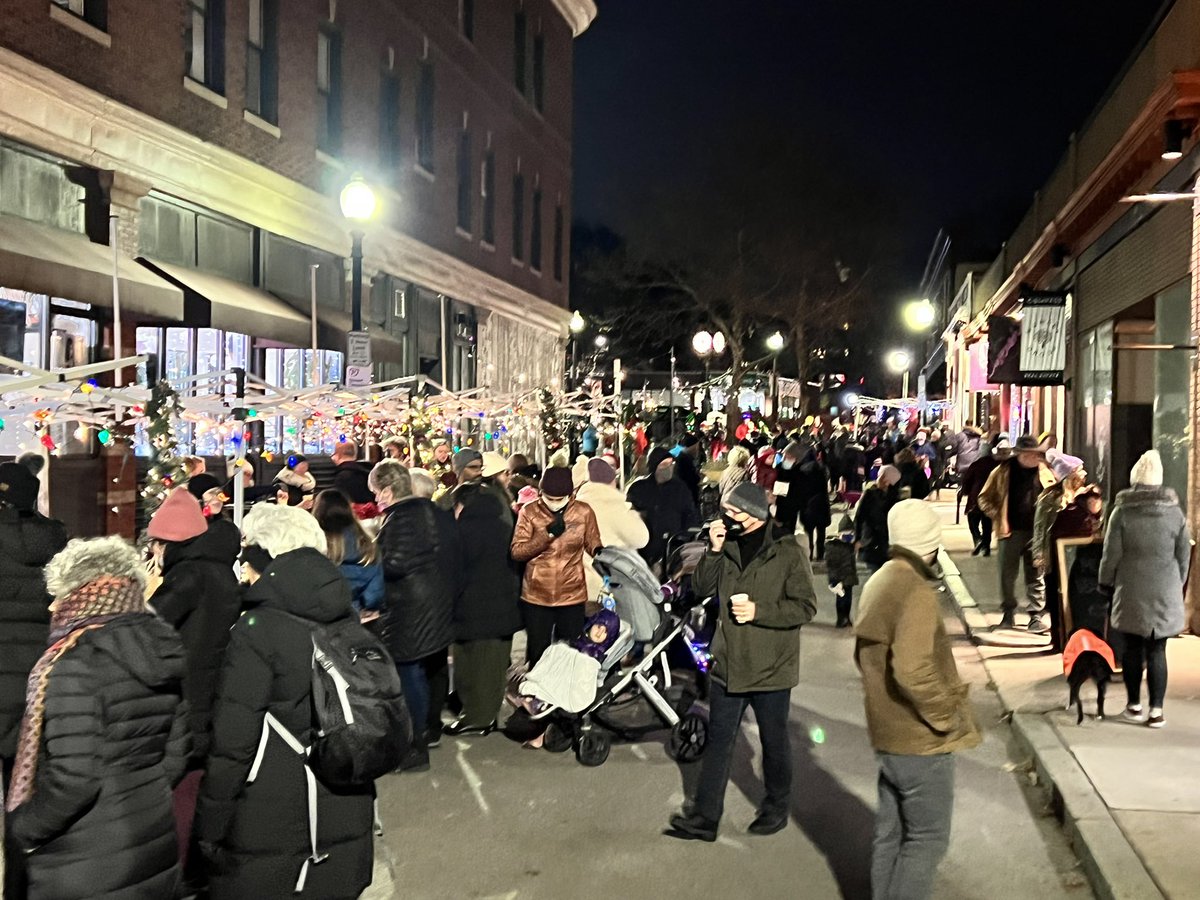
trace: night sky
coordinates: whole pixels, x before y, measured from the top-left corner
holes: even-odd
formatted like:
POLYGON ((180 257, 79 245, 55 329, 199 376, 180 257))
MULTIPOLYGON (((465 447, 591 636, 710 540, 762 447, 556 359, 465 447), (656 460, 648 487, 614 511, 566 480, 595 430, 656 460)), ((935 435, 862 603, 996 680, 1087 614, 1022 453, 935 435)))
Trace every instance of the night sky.
POLYGON ((954 238, 957 261, 991 260, 1065 150, 1069 135, 1085 121, 1159 12, 1162 0, 1023 0, 932 2, 817 0, 598 0, 599 17, 576 42, 574 155, 576 220, 630 234, 675 194, 704 191, 714 153, 724 157, 753 130, 805 148, 803 165, 821 167, 821 176, 867 203, 861 226, 877 235, 885 295, 915 291, 936 233, 943 226, 954 238))

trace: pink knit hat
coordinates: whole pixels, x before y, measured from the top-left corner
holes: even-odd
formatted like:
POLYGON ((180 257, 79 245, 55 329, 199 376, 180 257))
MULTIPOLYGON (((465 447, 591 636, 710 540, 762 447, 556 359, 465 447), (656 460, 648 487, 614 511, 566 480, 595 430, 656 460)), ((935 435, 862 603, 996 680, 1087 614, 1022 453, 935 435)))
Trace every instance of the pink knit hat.
POLYGON ((182 542, 190 540, 206 532, 208 523, 196 498, 184 488, 177 488, 169 494, 152 516, 147 531, 148 536, 153 539, 166 542, 182 542))

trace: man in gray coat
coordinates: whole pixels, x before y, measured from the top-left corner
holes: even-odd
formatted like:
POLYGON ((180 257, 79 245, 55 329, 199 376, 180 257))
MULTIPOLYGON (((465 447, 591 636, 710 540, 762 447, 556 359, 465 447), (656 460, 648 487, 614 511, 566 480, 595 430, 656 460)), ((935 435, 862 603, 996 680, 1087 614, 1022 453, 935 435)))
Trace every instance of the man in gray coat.
POLYGON ((1145 724, 1153 728, 1164 727, 1163 706, 1167 683, 1166 639, 1182 632, 1185 622, 1183 588, 1188 572, 1191 548, 1190 531, 1174 490, 1162 487, 1163 471, 1158 451, 1150 450, 1139 459, 1131 473, 1132 487, 1118 494, 1106 534, 1099 574, 1099 584, 1113 591, 1112 627, 1124 633, 1125 649, 1121 659, 1128 700, 1123 716, 1129 721, 1142 721, 1141 691, 1142 673, 1146 669, 1149 694, 1149 714, 1145 724))

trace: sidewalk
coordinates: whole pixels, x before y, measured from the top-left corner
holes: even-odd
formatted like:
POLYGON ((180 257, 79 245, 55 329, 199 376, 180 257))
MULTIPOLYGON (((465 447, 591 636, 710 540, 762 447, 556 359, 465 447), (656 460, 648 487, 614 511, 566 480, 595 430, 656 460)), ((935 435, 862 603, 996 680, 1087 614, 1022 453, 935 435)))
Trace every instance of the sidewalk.
POLYGON ((987 630, 1001 618, 996 558, 971 557, 971 542, 965 524, 954 526, 954 506, 939 503, 946 525, 943 561, 947 581, 1005 710, 1013 716, 1014 732, 1032 757, 1038 780, 1049 788, 1054 808, 1087 872, 1098 898, 1180 898, 1196 896, 1197 852, 1200 841, 1200 638, 1188 636, 1168 641, 1169 687, 1164 709, 1168 725, 1160 731, 1119 720, 1126 694, 1119 675, 1108 687, 1105 721, 1095 721, 1095 688, 1089 684, 1082 691, 1086 720, 1077 727, 1074 710, 1065 712, 1068 690, 1062 671, 1061 657, 1046 650, 1048 639, 1013 631, 993 632, 987 630))

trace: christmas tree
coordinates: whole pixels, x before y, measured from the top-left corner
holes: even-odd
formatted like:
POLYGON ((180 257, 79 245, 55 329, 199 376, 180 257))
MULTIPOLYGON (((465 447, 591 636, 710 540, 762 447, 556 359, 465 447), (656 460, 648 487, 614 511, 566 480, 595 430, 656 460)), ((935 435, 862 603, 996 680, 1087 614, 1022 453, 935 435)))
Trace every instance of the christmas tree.
POLYGON ((149 470, 147 484, 143 492, 148 514, 152 514, 173 488, 183 483, 187 478, 187 469, 178 453, 174 429, 176 417, 179 411, 179 396, 167 381, 161 380, 152 388, 151 397, 146 409, 148 423, 147 432, 152 448, 152 462, 149 470))
POLYGON ((540 424, 547 455, 551 454, 566 444, 566 436, 564 426, 557 407, 553 393, 547 388, 542 388, 538 394, 540 424))

